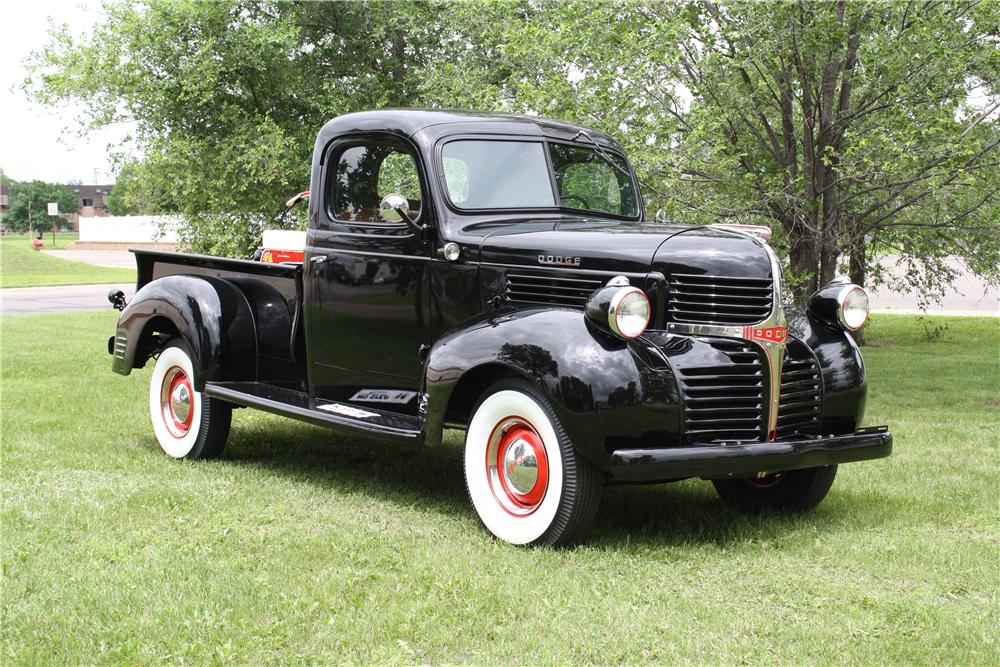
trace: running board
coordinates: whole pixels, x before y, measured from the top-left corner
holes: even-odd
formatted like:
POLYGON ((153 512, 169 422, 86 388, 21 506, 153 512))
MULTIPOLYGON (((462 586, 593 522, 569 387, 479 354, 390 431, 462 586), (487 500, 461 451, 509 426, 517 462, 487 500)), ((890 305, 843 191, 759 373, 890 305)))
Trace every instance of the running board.
POLYGON ((304 392, 297 391, 262 382, 207 382, 204 391, 205 395, 227 402, 254 408, 327 428, 343 429, 413 442, 422 438, 422 421, 417 417, 397 414, 375 409, 361 408, 349 404, 314 399, 304 392))

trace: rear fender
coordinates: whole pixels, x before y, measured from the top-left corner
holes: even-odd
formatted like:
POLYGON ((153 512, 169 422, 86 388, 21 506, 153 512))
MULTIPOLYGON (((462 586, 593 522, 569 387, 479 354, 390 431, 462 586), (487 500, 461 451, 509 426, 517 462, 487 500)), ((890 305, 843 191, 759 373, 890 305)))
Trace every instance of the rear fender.
POLYGON ((441 338, 429 352, 425 368, 425 390, 427 394, 426 443, 438 444, 445 423, 466 421, 483 390, 496 379, 512 376, 524 377, 539 387, 551 404, 572 442, 583 456, 602 469, 610 469, 610 450, 629 444, 640 447, 646 441, 669 442, 668 431, 679 432, 680 409, 676 383, 667 363, 645 352, 641 339, 625 342, 588 325, 582 312, 557 309, 536 309, 511 312, 475 321, 441 338))
POLYGON ((257 344, 252 311, 244 295, 231 283, 218 278, 186 275, 175 275, 154 280, 141 288, 121 313, 115 335, 113 371, 127 376, 133 368, 142 368, 168 336, 177 335, 184 341, 194 356, 195 389, 201 390, 208 380, 254 380, 256 376, 256 358, 257 344))

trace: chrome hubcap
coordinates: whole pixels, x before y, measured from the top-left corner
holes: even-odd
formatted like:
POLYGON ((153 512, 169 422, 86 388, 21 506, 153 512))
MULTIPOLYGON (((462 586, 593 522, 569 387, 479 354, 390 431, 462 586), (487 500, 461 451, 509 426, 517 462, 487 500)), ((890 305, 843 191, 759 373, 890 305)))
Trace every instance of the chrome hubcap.
POLYGON ((512 416, 500 420, 494 428, 487 446, 486 466, 489 483, 494 496, 503 509, 514 516, 528 516, 541 505, 548 487, 548 463, 543 442, 536 429, 524 418, 512 416))
POLYGON ((190 393, 186 384, 180 383, 174 387, 170 399, 171 409, 176 419, 183 423, 187 422, 191 410, 190 399, 190 393))
POLYGON ((503 474, 508 485, 518 494, 527 494, 535 488, 538 478, 538 462, 535 453, 530 444, 519 438, 507 447, 503 464, 503 474))
POLYGON ((194 398, 192 386, 188 377, 182 368, 175 366, 168 370, 163 379, 161 387, 161 407, 163 422, 170 434, 177 438, 183 438, 189 431, 192 425, 194 414, 194 398))

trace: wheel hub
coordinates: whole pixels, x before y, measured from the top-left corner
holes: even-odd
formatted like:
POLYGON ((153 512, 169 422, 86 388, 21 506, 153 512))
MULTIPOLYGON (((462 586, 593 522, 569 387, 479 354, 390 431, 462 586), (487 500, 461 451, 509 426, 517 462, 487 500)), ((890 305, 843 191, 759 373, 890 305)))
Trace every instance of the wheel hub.
POLYGON ((541 503, 546 493, 548 480, 548 463, 543 441, 532 425, 521 417, 509 417, 500 421, 494 429, 487 447, 487 471, 492 491, 499 504, 509 513, 519 516, 525 516, 535 511, 541 503))
POLYGON ((191 407, 190 402, 190 393, 188 387, 182 382, 176 384, 171 393, 170 400, 170 406, 173 413, 174 417, 182 422, 186 422, 190 414, 191 407))
POLYGON ((522 495, 530 493, 537 486, 538 474, 538 465, 536 456, 529 443, 522 439, 518 439, 507 445, 503 463, 502 473, 508 486, 516 493, 522 495))
POLYGON ((193 389, 186 373, 182 368, 175 366, 168 370, 163 379, 161 387, 161 406, 163 421, 171 435, 177 438, 183 438, 190 430, 193 420, 193 389))

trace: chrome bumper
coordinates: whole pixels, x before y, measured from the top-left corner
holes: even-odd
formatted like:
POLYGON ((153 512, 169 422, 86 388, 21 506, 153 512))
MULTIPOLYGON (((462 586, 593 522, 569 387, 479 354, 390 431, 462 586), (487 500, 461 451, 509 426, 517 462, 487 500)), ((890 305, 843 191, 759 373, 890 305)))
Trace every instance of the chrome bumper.
POLYGON ((611 478, 619 482, 644 482, 692 477, 715 478, 749 476, 764 472, 776 472, 888 457, 892 450, 892 436, 887 426, 865 428, 848 435, 824 436, 810 439, 761 443, 700 445, 659 449, 623 449, 614 451, 611 458, 611 478))

